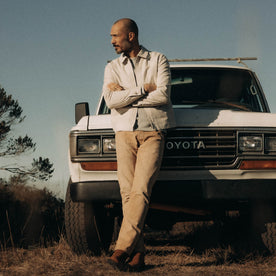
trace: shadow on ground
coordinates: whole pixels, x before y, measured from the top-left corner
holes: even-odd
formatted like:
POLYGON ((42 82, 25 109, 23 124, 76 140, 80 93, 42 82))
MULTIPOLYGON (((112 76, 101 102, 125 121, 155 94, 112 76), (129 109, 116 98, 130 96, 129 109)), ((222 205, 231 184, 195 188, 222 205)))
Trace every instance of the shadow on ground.
POLYGON ((215 222, 211 221, 207 222, 195 222, 177 223, 172 230, 155 232, 148 228, 145 234, 145 241, 148 246, 152 246, 150 250, 155 254, 164 256, 172 254, 177 250, 178 252, 185 254, 189 253, 200 256, 205 255, 214 255, 214 261, 203 263, 202 262, 198 263, 195 262, 189 263, 189 266, 206 266, 223 264, 228 263, 239 263, 246 259, 256 256, 268 256, 269 252, 263 247, 258 239, 250 230, 246 221, 242 221, 239 219, 233 219, 225 222, 215 222))

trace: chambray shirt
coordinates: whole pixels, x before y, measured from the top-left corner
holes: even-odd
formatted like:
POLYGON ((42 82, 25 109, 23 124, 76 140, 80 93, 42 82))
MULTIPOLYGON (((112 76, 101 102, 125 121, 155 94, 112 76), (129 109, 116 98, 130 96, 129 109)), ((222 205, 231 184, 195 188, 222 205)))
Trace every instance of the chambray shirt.
POLYGON ((170 99, 170 73, 169 64, 165 56, 160 53, 146 50, 142 47, 137 56, 136 65, 138 64, 134 74, 133 67, 129 58, 123 55, 107 64, 105 69, 103 89, 103 95, 107 105, 111 110, 111 120, 114 131, 133 131, 136 123, 138 108, 143 108, 145 115, 150 123, 152 129, 157 130, 163 130, 175 126, 173 112, 170 99), (156 90, 146 94, 142 86, 147 83, 155 83, 157 87, 156 90), (119 84, 125 90, 117 91, 111 91, 106 87, 111 82, 119 84))

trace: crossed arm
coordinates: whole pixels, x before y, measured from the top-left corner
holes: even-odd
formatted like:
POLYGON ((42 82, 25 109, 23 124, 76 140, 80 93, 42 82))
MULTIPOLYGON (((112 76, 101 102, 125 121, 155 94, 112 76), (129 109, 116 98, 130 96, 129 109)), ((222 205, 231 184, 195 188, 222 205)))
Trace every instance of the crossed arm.
POLYGON ((115 108, 115 109, 127 107, 155 107, 164 105, 169 103, 170 95, 170 72, 168 63, 165 57, 159 60, 157 76, 151 78, 156 80, 151 82, 150 82, 133 87, 124 87, 118 83, 117 72, 114 72, 110 64, 106 67, 104 79, 103 93, 107 106, 111 109, 115 108))
MULTIPOLYGON (((118 84, 112 82, 107 85, 108 89, 112 92, 125 90, 124 89, 124 88, 118 84)), ((150 93, 155 90, 156 90, 157 87, 156 84, 152 83, 147 83, 149 84, 144 84, 143 88, 146 93, 150 93)))

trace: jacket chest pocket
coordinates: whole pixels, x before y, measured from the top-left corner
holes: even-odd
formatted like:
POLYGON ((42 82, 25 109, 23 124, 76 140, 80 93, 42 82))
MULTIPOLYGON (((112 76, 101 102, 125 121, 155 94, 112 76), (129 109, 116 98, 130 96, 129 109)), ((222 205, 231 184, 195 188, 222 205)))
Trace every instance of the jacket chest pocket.
POLYGON ((156 85, 157 77, 157 67, 155 65, 151 65, 151 67, 149 64, 145 66, 143 71, 141 73, 143 79, 143 83, 155 83, 156 85))

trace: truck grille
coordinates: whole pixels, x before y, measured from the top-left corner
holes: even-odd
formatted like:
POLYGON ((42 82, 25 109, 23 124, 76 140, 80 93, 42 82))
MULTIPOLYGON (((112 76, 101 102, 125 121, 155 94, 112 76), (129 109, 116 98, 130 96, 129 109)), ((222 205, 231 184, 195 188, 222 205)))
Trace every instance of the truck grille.
POLYGON ((215 169, 232 167, 235 165, 236 155, 236 131, 229 129, 198 129, 194 130, 189 129, 177 128, 168 131, 165 144, 164 156, 161 169, 177 169, 186 168, 193 169, 202 168, 215 169))

